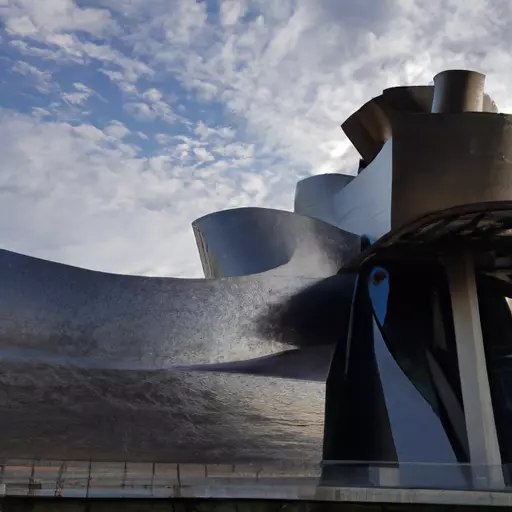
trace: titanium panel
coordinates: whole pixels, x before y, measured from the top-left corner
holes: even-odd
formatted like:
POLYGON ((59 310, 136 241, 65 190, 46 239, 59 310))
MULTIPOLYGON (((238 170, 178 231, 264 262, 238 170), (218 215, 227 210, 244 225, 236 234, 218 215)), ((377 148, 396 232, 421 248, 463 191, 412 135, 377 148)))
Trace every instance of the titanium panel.
POLYGON ((348 276, 320 277, 315 269, 304 268, 301 276, 276 276, 266 273, 253 276, 207 280, 121 276, 85 270, 8 252, 0 251, 0 355, 2 370, 0 377, 0 452, 3 456, 45 458, 220 463, 262 462, 275 460, 316 462, 321 460, 325 382, 334 345, 347 325, 354 278, 348 276))
MULTIPOLYGON (((382 94, 370 100, 342 123, 342 129, 367 164, 373 161, 385 144, 394 134, 394 122, 395 116, 405 113, 427 113, 431 112, 434 96, 434 86, 405 86, 385 89, 382 94)), ((487 94, 483 94, 481 111, 494 113, 498 111, 497 106, 487 94)), ((443 82, 444 78, 440 72, 438 82, 443 82)), ((453 102, 453 96, 449 101, 453 102)), ((441 104, 437 99, 437 105, 441 104)))
MULTIPOLYGON (((360 236, 366 235, 376 240, 391 230, 391 197, 392 175, 392 140, 388 140, 376 158, 361 173, 342 188, 331 194, 326 193, 323 197, 317 196, 317 202, 310 205, 296 202, 296 211, 304 215, 308 215, 329 223, 347 232, 356 234, 360 236)), ((308 179, 312 188, 314 180, 325 180, 323 176, 316 176, 308 179)), ((322 187, 317 187, 321 190, 326 190, 322 187)))
POLYGON ((317 208, 323 208, 323 203, 349 184, 355 177, 354 175, 331 173, 327 173, 307 177, 297 182, 295 191, 294 204, 294 212, 312 217, 317 218, 314 213, 317 208))
POLYGON ((321 277, 333 275, 360 252, 359 237, 316 219, 290 212, 263 208, 240 208, 221 211, 200 218, 193 223, 194 231, 205 275, 208 278, 246 275, 264 272, 277 276, 292 276, 307 275, 311 277, 321 277))

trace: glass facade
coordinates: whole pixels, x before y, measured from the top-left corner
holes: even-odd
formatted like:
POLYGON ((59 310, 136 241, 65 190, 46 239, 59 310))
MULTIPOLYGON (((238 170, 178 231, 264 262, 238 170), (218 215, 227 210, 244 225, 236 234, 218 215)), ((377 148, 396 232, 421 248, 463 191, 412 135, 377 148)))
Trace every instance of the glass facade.
MULTIPOLYGON (((375 317, 389 350, 402 370, 440 418, 460 462, 469 463, 469 457, 452 316, 450 296, 445 271, 441 265, 424 265, 399 263, 373 269, 369 277, 369 288, 375 317)), ((495 418, 503 465, 512 461, 512 315, 512 284, 506 277, 477 273, 478 302, 495 418)))

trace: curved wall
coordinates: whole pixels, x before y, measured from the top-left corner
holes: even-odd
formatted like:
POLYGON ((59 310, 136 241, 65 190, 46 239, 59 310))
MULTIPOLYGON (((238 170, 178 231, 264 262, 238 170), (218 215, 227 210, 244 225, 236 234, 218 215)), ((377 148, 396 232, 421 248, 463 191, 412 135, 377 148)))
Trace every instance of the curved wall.
POLYGON ((324 221, 345 231, 359 235, 367 235, 376 241, 391 229, 392 146, 392 140, 388 140, 382 149, 372 162, 356 177, 340 189, 331 190, 321 184, 326 180, 325 175, 315 176, 299 182, 303 196, 306 188, 312 191, 308 196, 317 198, 310 203, 303 202, 295 203, 296 212, 305 215, 324 221))
POLYGON ((247 275, 269 271, 272 275, 291 276, 305 275, 321 277, 335 274, 342 266, 359 253, 359 237, 341 230, 324 222, 295 213, 263 208, 241 208, 216 212, 196 220, 193 224, 194 231, 206 278, 247 275))
POLYGON ((183 279, 122 276, 89 271, 0 250, 0 354, 2 369, 0 376, 0 450, 5 457, 123 460, 216 463, 262 462, 276 460, 316 462, 321 460, 325 382, 334 345, 347 327, 353 279, 342 275, 324 279, 308 276, 316 270, 304 268, 302 276, 275 276, 270 273, 222 279, 183 279))

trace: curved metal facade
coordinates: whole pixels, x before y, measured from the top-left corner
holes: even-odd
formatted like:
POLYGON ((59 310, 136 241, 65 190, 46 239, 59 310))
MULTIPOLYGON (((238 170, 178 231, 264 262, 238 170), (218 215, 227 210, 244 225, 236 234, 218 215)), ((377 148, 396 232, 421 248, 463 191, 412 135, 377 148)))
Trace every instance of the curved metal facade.
MULTIPOLYGON (((431 112, 434 91, 431 87, 390 89, 361 108, 342 125, 363 158, 358 176, 317 175, 297 183, 294 213, 254 207, 215 212, 192 223, 206 279, 149 278, 92 272, 1 250, 0 255, 0 415, 0 453, 7 456, 211 463, 359 461, 362 469, 375 462, 449 464, 449 471, 422 470, 424 485, 441 486, 442 479, 459 484, 472 476, 458 466, 459 462, 489 467, 512 462, 510 374, 512 318, 506 299, 512 297, 512 192, 509 117, 497 114, 495 105, 480 89, 455 102, 463 79, 452 88, 452 77, 472 78, 472 73, 456 71, 441 77, 435 108, 465 109, 477 104, 483 112, 431 112)), ((324 470, 326 479, 340 474, 333 464, 324 470)))
POLYGON ((271 275, 323 277, 333 275, 359 253, 358 237, 353 234, 339 229, 327 223, 305 216, 283 211, 261 208, 241 208, 217 212, 198 219, 193 224, 194 231, 199 249, 204 272, 207 278, 247 275, 267 272, 271 275))
MULTIPOLYGON (((14 457, 126 459, 211 463, 259 462, 282 458, 287 461, 317 461, 321 459, 325 381, 335 343, 347 328, 354 277, 333 275, 339 263, 358 251, 359 239, 313 219, 296 219, 290 214, 276 212, 278 229, 287 230, 292 263, 298 252, 302 266, 280 276, 271 270, 254 275, 216 279, 183 279, 122 276, 89 271, 4 251, 0 252, 0 355, 2 362, 0 406, 0 454, 14 457), (293 229, 293 225, 312 228, 310 233, 293 229), (321 250, 329 246, 328 258, 321 250)), ((256 211, 250 215, 234 221, 247 230, 256 211)), ((205 227, 204 239, 209 240, 210 232, 205 227)), ((227 242, 219 237, 217 248, 227 242)))

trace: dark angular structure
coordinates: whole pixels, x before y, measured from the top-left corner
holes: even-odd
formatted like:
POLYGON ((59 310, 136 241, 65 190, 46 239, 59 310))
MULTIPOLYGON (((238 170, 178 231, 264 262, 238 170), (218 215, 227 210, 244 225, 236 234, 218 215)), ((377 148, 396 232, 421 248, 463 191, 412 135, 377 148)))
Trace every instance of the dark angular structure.
MULTIPOLYGON (((89 497, 97 471, 122 471, 123 490, 134 473, 141 482, 151 473, 150 496, 157 496, 158 482, 176 481, 180 494, 194 488, 188 478, 227 483, 253 475, 261 491, 237 491, 236 497, 260 497, 276 466, 299 472, 301 481, 289 492, 281 479, 276 498, 337 500, 326 489, 346 487, 507 490, 512 452, 509 368, 512 355, 512 318, 507 300, 512 296, 512 117, 501 113, 484 91, 484 75, 457 69, 437 74, 434 87, 396 87, 369 101, 343 124, 343 129, 361 155, 358 176, 320 175, 298 182, 293 213, 252 207, 215 212, 192 223, 206 279, 147 278, 93 272, 4 251, 0 252, 0 385, 0 453, 6 460, 4 468, 17 467, 11 459, 42 459, 31 466, 30 482, 47 481, 36 476, 54 468, 57 492, 69 492, 71 480, 85 471, 89 497)), ((228 486, 222 498, 236 492, 228 486)))

